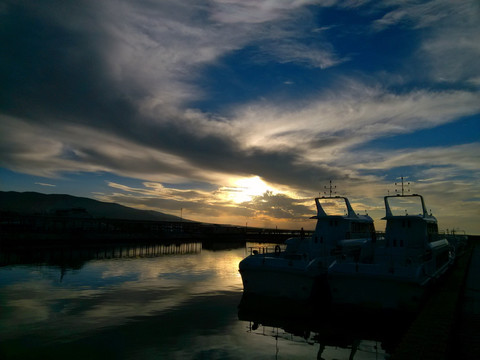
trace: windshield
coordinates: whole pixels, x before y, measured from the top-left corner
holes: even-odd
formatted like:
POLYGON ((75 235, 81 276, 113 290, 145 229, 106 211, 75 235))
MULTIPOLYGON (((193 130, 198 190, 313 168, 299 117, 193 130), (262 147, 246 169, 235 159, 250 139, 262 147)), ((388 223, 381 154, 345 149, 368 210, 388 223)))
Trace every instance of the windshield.
POLYGON ((423 215, 423 210, 421 200, 421 198, 416 196, 402 197, 390 197, 387 199, 390 206, 391 211, 393 216, 410 215, 423 215))
POLYGON ((320 197, 319 202, 321 205, 326 214, 330 216, 333 215, 338 215, 343 216, 348 214, 348 210, 344 199, 342 198, 321 198, 320 197))

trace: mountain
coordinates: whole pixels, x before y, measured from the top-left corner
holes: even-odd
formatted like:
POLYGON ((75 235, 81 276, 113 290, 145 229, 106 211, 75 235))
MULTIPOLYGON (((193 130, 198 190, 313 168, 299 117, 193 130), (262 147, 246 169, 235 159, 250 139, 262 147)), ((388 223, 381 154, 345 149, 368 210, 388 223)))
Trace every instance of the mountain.
MULTIPOLYGON (((149 210, 140 210, 124 206, 114 203, 103 202, 87 198, 68 195, 54 194, 45 194, 34 192, 8 192, 0 191, 0 212, 12 212, 25 215, 42 214, 54 214, 58 211, 82 208, 86 210, 88 214, 95 218, 104 218, 131 220, 166 221, 181 221, 180 217, 149 210)), ((184 219, 182 221, 189 221, 184 219)))

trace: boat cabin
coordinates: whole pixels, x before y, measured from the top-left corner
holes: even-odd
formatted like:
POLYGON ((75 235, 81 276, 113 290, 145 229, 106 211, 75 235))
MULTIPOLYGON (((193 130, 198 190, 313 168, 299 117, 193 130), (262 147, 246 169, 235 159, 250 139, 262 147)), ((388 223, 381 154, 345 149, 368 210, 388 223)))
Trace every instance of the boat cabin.
POLYGON ((335 196, 337 197, 323 197, 315 198, 317 213, 312 219, 317 219, 316 229, 313 235, 313 243, 323 243, 325 238, 331 243, 336 243, 343 240, 370 238, 375 232, 372 218, 367 215, 360 215, 355 213, 347 197, 335 196))
POLYGON ((386 216, 382 219, 387 221, 385 236, 387 242, 387 246, 395 247, 416 248, 423 248, 430 242, 438 240, 438 227, 436 218, 427 212, 422 195, 415 194, 408 195, 387 196, 384 198, 385 202, 386 216))

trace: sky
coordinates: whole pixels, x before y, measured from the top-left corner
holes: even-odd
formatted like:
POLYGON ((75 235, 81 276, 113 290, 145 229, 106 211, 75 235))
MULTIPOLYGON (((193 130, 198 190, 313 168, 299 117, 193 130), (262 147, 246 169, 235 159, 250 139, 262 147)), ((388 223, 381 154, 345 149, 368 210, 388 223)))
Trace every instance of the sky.
POLYGON ((480 4, 479 0, 386 1, 352 0, 157 0, 0 1, 0 191, 34 191, 87 197, 143 209, 151 209, 203 222, 292 229, 315 227, 314 197, 328 194, 331 180, 334 194, 348 197, 356 211, 371 214, 379 231, 385 227, 383 196, 402 190, 396 184, 404 177, 406 192, 422 194, 441 228, 480 235, 480 4))

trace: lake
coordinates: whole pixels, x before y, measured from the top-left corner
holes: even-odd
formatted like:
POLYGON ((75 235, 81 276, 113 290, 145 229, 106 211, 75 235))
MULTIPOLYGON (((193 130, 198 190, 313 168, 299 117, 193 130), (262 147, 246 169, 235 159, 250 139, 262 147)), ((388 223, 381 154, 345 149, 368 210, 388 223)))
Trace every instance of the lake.
POLYGON ((164 245, 147 244, 98 246, 94 247, 0 251, 0 359, 52 359, 314 359, 348 359, 352 354, 354 359, 384 359, 396 344, 404 329, 396 319, 386 322, 384 317, 365 318, 342 314, 334 314, 320 306, 306 307, 301 304, 287 303, 270 299, 243 299, 242 283, 237 264, 248 254, 248 244, 232 249, 221 246, 205 249, 200 242, 164 245))

